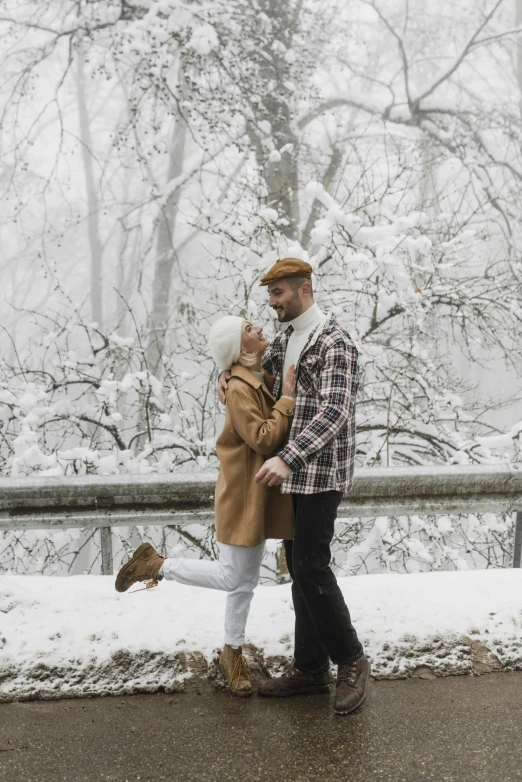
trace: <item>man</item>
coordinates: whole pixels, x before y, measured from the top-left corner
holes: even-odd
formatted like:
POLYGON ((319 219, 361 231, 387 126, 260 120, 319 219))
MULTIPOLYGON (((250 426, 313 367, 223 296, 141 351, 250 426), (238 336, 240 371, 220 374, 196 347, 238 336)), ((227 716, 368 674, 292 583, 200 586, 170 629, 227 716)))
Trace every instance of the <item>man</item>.
MULTIPOLYGON (((264 353, 262 364, 265 371, 274 377, 273 395, 277 400, 281 393, 282 379, 290 364, 296 364, 297 377, 295 413, 288 441, 276 456, 267 460, 256 476, 257 481, 268 486, 281 485, 282 493, 292 493, 295 515, 294 541, 284 541, 287 564, 293 582, 292 593, 295 612, 295 648, 293 665, 282 676, 268 680, 259 689, 259 695, 274 697, 329 692, 329 658, 338 666, 335 705, 336 714, 348 714, 361 705, 366 696, 370 667, 351 621, 348 609, 330 566, 331 554, 330 550, 337 510, 344 492, 351 488, 355 450, 355 400, 358 382, 357 350, 348 334, 338 324, 333 314, 326 316, 315 303, 311 280, 313 267, 299 259, 285 258, 280 260, 262 277, 260 284, 268 289, 270 306, 274 309, 280 322, 289 324, 288 328, 277 335, 264 353)), ((220 382, 220 397, 224 399, 225 379, 222 375, 220 382)))

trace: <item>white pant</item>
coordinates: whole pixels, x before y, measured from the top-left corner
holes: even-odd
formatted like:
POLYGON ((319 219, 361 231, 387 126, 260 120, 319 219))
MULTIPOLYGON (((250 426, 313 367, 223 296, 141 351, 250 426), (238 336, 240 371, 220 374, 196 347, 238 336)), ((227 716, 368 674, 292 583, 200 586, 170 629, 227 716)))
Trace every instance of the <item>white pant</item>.
POLYGON ((254 590, 258 583, 261 564, 265 546, 264 542, 255 547, 244 547, 218 543, 220 555, 218 561, 201 560, 181 558, 168 558, 163 562, 162 573, 167 580, 174 580, 183 584, 221 590, 228 592, 225 616, 225 643, 235 647, 243 645, 245 641, 245 629, 254 590))

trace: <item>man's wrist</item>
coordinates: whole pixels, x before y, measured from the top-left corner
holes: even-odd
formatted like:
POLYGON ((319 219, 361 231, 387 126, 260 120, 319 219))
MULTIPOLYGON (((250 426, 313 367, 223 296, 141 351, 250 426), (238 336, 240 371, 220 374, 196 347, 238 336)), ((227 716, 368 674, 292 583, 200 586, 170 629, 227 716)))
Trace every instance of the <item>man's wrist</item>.
POLYGON ((306 462, 300 457, 290 445, 286 445, 281 451, 277 453, 277 456, 282 459, 285 463, 293 472, 306 466, 306 462))

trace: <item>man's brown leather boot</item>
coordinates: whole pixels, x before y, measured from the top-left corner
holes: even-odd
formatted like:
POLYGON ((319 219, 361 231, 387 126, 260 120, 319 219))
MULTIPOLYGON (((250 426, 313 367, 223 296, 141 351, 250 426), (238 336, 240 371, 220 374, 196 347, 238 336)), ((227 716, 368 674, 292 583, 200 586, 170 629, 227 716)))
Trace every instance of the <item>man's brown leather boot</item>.
POLYGON ((364 701, 367 694, 368 680, 370 675, 371 667, 364 653, 359 659, 348 665, 339 665, 336 689, 336 694, 334 708, 336 714, 343 715, 350 713, 359 707, 364 701))
POLYGON ((250 681, 251 673, 245 658, 242 653, 242 646, 235 649, 227 644, 220 655, 219 666, 227 681, 228 689, 232 695, 240 697, 247 697, 252 695, 252 689, 250 681))
POLYGON ((148 543, 144 543, 135 551, 131 559, 121 567, 116 579, 115 587, 118 592, 126 592, 134 583, 142 581, 147 583, 145 588, 156 587, 163 576, 158 576, 159 571, 163 563, 165 558, 158 554, 154 548, 148 543))
POLYGON ((270 679, 262 683, 258 691, 259 695, 270 697, 283 697, 304 694, 321 694, 329 692, 329 674, 328 670, 318 673, 312 674, 299 670, 293 663, 291 668, 280 677, 270 679))

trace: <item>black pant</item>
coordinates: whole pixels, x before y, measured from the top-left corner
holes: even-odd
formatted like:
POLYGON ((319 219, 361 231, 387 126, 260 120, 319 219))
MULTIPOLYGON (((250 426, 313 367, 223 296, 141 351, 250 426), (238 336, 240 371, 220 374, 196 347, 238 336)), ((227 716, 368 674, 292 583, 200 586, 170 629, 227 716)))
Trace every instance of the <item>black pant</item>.
POLYGON ((330 550, 337 510, 343 494, 337 490, 313 494, 293 494, 295 518, 294 541, 284 541, 288 568, 293 581, 292 592, 295 615, 295 664, 301 670, 313 673, 328 669, 329 657, 334 664, 347 664, 361 656, 363 650, 351 621, 349 612, 335 577, 330 567, 331 554, 330 550))

